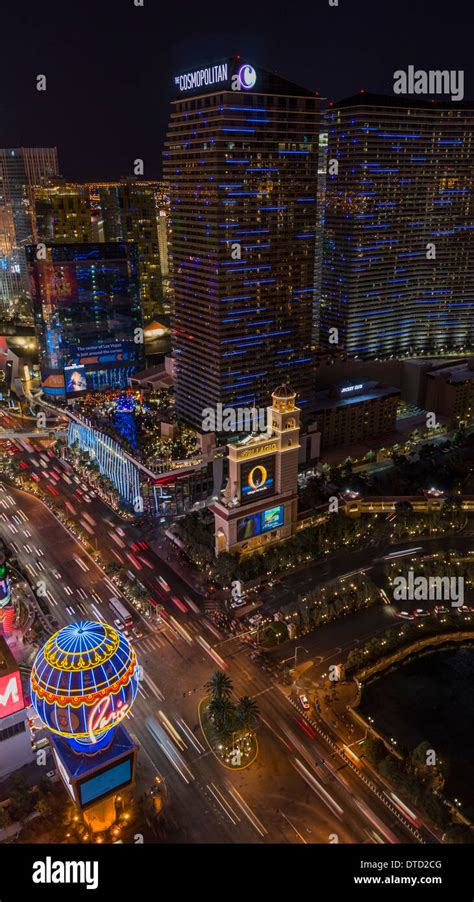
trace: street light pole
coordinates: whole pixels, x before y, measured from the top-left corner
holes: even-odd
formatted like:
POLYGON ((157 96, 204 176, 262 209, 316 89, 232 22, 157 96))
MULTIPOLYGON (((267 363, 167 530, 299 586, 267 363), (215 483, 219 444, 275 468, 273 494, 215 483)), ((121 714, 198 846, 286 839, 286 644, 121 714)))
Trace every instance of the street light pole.
POLYGON ((295 649, 295 656, 294 669, 296 669, 297 665, 297 653, 299 649, 300 649, 304 650, 306 654, 309 654, 308 650, 305 647, 301 646, 296 646, 295 649))

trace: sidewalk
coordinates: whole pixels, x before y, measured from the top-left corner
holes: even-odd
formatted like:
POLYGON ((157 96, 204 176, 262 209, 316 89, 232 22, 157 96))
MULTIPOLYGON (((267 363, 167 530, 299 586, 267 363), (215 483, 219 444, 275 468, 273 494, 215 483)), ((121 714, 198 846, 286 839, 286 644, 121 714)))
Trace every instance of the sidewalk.
POLYGON ((337 735, 343 744, 351 744, 365 738, 365 732, 359 724, 351 718, 347 709, 356 703, 359 691, 355 681, 338 681, 315 679, 311 673, 313 665, 309 666, 310 662, 306 662, 306 668, 298 667, 296 671, 292 671, 294 678, 293 687, 298 694, 305 693, 312 708, 308 714, 319 719, 337 735))

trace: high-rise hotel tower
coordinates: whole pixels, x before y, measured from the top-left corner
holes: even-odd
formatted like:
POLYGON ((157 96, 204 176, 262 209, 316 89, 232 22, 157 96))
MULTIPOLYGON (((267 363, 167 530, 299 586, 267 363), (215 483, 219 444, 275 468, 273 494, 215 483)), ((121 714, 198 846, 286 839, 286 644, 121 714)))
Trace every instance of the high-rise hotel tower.
POLYGON ((30 307, 25 249, 26 244, 32 241, 35 233, 35 220, 34 187, 41 184, 42 180, 54 177, 58 172, 57 148, 21 148, 0 149, 0 311, 9 318, 23 314, 28 315, 30 307))
POLYGON ((284 380, 291 382, 304 416, 310 413, 314 387, 311 347, 312 312, 315 292, 315 247, 320 111, 320 100, 314 93, 236 57, 174 78, 178 97, 173 103, 164 159, 164 173, 170 195, 171 211, 170 250, 174 295, 174 349, 177 371, 176 402, 180 417, 200 428, 204 409, 221 403, 226 407, 266 406, 269 391, 284 380))
POLYGON ((473 204, 474 104, 467 102, 434 102, 362 94, 337 103, 327 113, 328 141, 328 161, 320 323, 320 344, 330 347, 333 338, 351 355, 372 358, 411 352, 428 352, 472 346, 474 339, 474 208, 473 204))

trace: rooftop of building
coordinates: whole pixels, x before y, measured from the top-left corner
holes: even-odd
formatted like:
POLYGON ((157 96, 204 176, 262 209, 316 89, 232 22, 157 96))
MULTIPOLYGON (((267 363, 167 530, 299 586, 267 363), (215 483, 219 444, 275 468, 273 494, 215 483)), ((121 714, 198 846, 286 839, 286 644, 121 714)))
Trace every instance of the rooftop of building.
POLYGON ((236 92, 231 86, 231 80, 242 68, 247 67, 256 73, 256 82, 252 85, 243 83, 244 90, 240 92, 242 96, 251 96, 251 94, 267 94, 296 96, 322 99, 319 92, 302 86, 295 83, 279 73, 261 67, 253 63, 246 57, 237 54, 216 60, 208 61, 202 64, 190 64, 186 69, 182 70, 174 76, 174 84, 179 86, 179 79, 192 74, 223 67, 227 65, 228 78, 221 78, 206 85, 199 84, 195 87, 186 88, 180 92, 173 102, 177 103, 188 99, 218 94, 231 91, 235 98, 236 92))
POLYGON ((344 407, 359 404, 379 398, 394 396, 400 396, 400 389, 372 380, 361 383, 352 383, 342 382, 336 383, 325 389, 316 393, 315 411, 321 411, 333 407, 344 407))
POLYGON ((474 358, 470 358, 467 360, 454 366, 445 365, 433 370, 427 374, 427 377, 432 378, 442 378, 451 383, 462 383, 468 381, 474 382, 474 358))
POLYGON ((387 95, 368 92, 361 90, 361 92, 331 103, 330 109, 339 109, 347 107, 370 107, 413 108, 417 108, 434 111, 437 109, 443 110, 464 109, 470 109, 474 111, 474 101, 470 100, 455 101, 454 105, 451 100, 441 100, 428 98, 421 100, 410 95, 387 95))

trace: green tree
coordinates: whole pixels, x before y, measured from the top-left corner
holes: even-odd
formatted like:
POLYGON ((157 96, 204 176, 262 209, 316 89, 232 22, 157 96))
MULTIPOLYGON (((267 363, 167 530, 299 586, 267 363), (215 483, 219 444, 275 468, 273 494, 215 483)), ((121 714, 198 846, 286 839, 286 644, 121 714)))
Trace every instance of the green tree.
POLYGON ((383 761, 387 754, 385 745, 381 739, 375 738, 369 738, 365 740, 362 748, 366 758, 377 767, 383 761))
POLYGON ((233 689, 233 685, 229 676, 222 671, 216 671, 209 681, 206 684, 205 688, 210 692, 214 699, 229 699, 233 689))
POLYGON ((48 801, 45 797, 40 796, 35 803, 34 810, 43 817, 45 817, 51 813, 51 808, 48 801))
POLYGON ((236 728, 240 730, 245 731, 253 728, 258 718, 259 710, 257 705, 252 698, 244 695, 239 701, 235 709, 234 720, 236 728))
POLYGON ((209 704, 208 709, 208 713, 214 724, 216 731, 223 737, 230 735, 233 729, 235 716, 235 705, 226 697, 214 697, 209 704))

